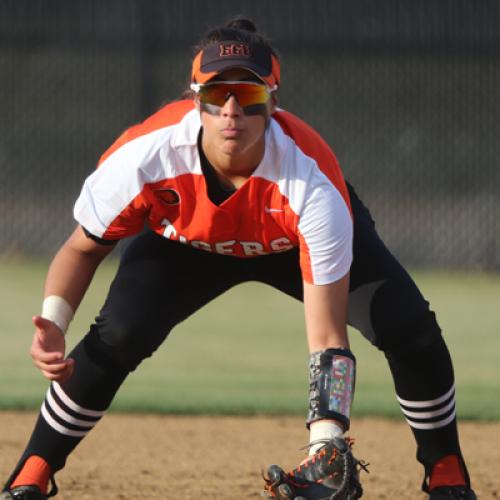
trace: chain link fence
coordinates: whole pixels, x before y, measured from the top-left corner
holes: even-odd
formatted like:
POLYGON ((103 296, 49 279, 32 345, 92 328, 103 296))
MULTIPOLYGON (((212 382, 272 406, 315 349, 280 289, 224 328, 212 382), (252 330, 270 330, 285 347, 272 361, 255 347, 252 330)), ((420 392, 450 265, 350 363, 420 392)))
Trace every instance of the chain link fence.
POLYGON ((179 96, 186 85, 193 46, 207 30, 240 13, 253 19, 261 30, 269 35, 283 58, 280 104, 308 121, 326 138, 336 153, 346 175, 371 210, 383 239, 407 266, 500 270, 500 2, 493 0, 261 0, 246 1, 155 0, 0 0, 0 255, 51 255, 73 229, 72 207, 85 177, 93 170, 100 155, 126 127, 141 120, 164 103, 179 96))

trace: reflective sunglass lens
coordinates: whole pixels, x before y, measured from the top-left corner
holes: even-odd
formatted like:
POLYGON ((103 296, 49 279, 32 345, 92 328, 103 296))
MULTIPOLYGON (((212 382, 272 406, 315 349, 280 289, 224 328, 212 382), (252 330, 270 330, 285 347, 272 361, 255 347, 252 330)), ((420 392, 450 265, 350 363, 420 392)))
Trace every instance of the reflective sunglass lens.
POLYGON ((234 96, 235 98, 242 107, 260 104, 264 104, 269 100, 270 95, 265 85, 241 84, 214 84, 201 87, 199 91, 200 99, 203 103, 219 106, 223 106, 230 96, 234 96))

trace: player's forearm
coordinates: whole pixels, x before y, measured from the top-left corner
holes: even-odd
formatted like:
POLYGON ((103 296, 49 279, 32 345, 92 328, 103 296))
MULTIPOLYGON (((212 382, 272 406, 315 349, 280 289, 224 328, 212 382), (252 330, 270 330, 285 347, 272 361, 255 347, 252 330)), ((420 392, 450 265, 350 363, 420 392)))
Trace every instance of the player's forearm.
POLYGON ((56 296, 64 298, 75 312, 90 284, 97 268, 107 254, 111 251, 113 247, 104 247, 88 239, 78 227, 57 253, 50 266, 46 278, 44 296, 56 296))
POLYGON ((307 335, 309 349, 311 353, 334 347, 339 348, 349 348, 349 343, 347 333, 347 313, 349 278, 348 274, 338 281, 328 285, 312 285, 308 283, 304 283, 304 305, 307 335))
POLYGON ((98 265, 95 261, 82 254, 62 248, 55 257, 50 266, 47 276, 45 286, 44 297, 55 296, 63 297, 75 312, 79 305, 90 283, 98 265))

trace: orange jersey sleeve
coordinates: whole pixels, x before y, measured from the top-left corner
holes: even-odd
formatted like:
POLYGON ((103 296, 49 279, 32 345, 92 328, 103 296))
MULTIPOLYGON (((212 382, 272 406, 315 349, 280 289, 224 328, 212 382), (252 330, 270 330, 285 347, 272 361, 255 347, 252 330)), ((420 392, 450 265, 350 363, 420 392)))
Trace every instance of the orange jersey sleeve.
POLYGON ((201 126, 200 114, 188 99, 167 105, 144 122, 129 129, 104 153, 95 172, 86 179, 74 210, 75 219, 94 236, 110 240, 121 239, 141 231, 145 223, 161 236, 204 250, 234 257, 246 258, 286 251, 298 246, 300 250, 300 262, 304 279, 311 283, 324 284, 340 279, 348 271, 352 257, 351 252, 352 224, 346 187, 334 155, 317 133, 293 115, 280 111, 273 116, 265 133, 266 145, 262 161, 243 185, 220 205, 214 204, 208 195, 206 181, 202 171, 197 141, 201 126))

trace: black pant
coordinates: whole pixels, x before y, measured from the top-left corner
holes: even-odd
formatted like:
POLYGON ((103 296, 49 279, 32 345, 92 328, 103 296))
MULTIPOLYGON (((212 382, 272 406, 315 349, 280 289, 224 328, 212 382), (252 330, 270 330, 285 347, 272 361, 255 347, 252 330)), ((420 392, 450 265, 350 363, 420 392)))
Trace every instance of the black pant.
MULTIPOLYGON (((93 351, 103 354, 124 371, 134 370, 141 361, 152 354, 163 341, 173 327, 234 285, 251 280, 266 283, 299 300, 304 296, 297 249, 282 253, 247 259, 242 259, 210 253, 168 240, 150 232, 135 238, 123 254, 120 266, 103 309, 86 340, 93 351)), ((451 360, 434 314, 412 279, 378 236, 373 219, 350 185, 349 187, 354 219, 353 262, 351 268, 348 322, 387 356, 398 397, 413 401, 428 401, 440 397, 453 387, 454 378, 451 360)), ((428 478, 433 462, 448 454, 461 456, 455 418, 446 427, 433 430, 420 430, 413 424, 412 429, 417 442, 417 457, 424 466, 428 478)))
MULTIPOLYGON (((149 231, 133 239, 123 253, 119 268, 104 305, 90 331, 69 355, 75 359, 75 369, 72 377, 60 385, 66 396, 83 408, 101 412, 107 409, 126 376, 157 349, 173 327, 234 285, 251 280, 266 283, 301 301, 303 292, 298 250, 247 259, 236 258, 207 252, 168 240, 149 231)), ((397 394, 402 400, 431 402, 453 389, 453 371, 450 357, 434 314, 408 274, 388 250, 377 234, 372 218, 353 190, 349 186, 354 218, 354 258, 351 270, 349 309, 349 323, 356 328, 373 344, 383 351, 389 363, 397 394)), ((63 434, 41 414, 29 443, 10 480, 14 477, 27 456, 36 454, 45 458, 56 472, 63 467, 67 457, 83 437, 63 434)), ((423 430, 409 420, 417 442, 417 457, 424 466, 428 478, 433 462, 451 453, 461 456, 454 413, 454 400, 452 395, 449 423, 437 429, 423 430)), ((54 410, 54 400, 46 399, 45 404, 54 419, 61 418, 54 410)), ((60 422, 68 429, 74 428, 64 415, 60 422)), ((61 401, 56 404, 70 412, 61 401)))
MULTIPOLYGON (((150 356, 163 341, 173 327, 234 285, 247 281, 259 281, 270 285, 301 301, 303 290, 297 249, 283 253, 243 259, 214 254, 168 240, 148 231, 134 239, 125 250, 117 275, 112 285, 106 302, 92 330, 91 336, 113 360, 128 370, 133 370, 145 357, 150 356)), ((429 343, 440 332, 433 313, 408 274, 387 249, 377 234, 369 213, 351 188, 351 198, 354 216, 354 260, 351 268, 349 322, 381 350, 410 350, 429 343)))

